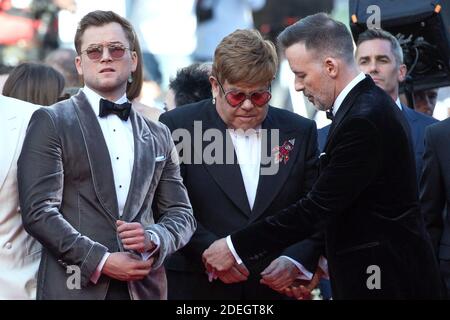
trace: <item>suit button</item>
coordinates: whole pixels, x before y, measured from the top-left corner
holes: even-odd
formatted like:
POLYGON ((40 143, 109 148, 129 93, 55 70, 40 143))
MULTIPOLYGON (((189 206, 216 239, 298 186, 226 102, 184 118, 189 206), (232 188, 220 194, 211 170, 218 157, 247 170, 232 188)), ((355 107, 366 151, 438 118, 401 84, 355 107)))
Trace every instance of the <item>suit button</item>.
POLYGON ((8 250, 12 249, 12 244, 13 243, 9 242, 5 244, 5 248, 8 250))

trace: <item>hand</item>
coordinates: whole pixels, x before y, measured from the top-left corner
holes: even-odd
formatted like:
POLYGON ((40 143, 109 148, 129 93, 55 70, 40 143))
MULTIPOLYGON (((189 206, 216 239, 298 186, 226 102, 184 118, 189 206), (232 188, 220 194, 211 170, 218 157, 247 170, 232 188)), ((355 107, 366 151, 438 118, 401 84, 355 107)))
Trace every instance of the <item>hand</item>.
POLYGON ((324 273, 321 268, 318 267, 311 281, 303 280, 295 280, 293 284, 287 288, 284 289, 282 293, 289 297, 294 298, 298 300, 309 300, 312 298, 311 291, 316 288, 321 278, 324 273))
POLYGON ((155 247, 155 244, 151 241, 148 233, 143 227, 140 223, 136 222, 132 223, 128 223, 117 219, 116 223, 118 227, 117 230, 120 239, 121 239, 123 246, 125 250, 133 250, 137 252, 142 253, 150 251, 155 247))
POLYGON ((244 264, 239 264, 235 263, 228 271, 218 273, 217 275, 219 279, 223 282, 227 284, 236 283, 240 282, 245 281, 248 279, 249 273, 248 269, 246 268, 244 264))
POLYGON ((278 257, 277 259, 273 260, 270 264, 265 270, 261 272, 262 280, 261 278, 260 283, 268 286, 274 290, 280 292, 292 284, 301 274, 301 272, 294 263, 285 257, 278 257))
POLYGON ((112 278, 122 281, 131 281, 140 280, 147 276, 151 271, 154 260, 153 256, 144 262, 139 256, 128 252, 116 252, 110 254, 105 263, 102 269, 102 273, 112 278))
POLYGON ((214 272, 218 275, 223 272, 227 271, 234 265, 236 261, 228 247, 225 237, 212 243, 210 247, 204 251, 202 256, 205 267, 208 272, 214 272))

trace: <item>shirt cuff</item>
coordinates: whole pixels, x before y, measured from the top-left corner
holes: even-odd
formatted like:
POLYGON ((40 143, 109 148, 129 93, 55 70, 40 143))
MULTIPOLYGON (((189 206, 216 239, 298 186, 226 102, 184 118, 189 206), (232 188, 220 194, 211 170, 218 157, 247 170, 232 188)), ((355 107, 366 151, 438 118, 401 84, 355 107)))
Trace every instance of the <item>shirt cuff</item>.
POLYGON ((102 273, 102 270, 105 263, 110 254, 109 252, 106 252, 97 267, 94 273, 91 277, 90 280, 92 283, 97 284, 98 281, 102 273))
POLYGON ((145 231, 151 234, 152 243, 153 242, 155 246, 155 248, 151 251, 141 253, 142 260, 146 261, 158 251, 160 247, 160 239, 158 235, 154 232, 149 230, 145 231))
POLYGON ((295 260, 287 256, 284 256, 284 255, 280 257, 282 257, 287 259, 293 263, 300 271, 301 273, 297 278, 297 279, 306 280, 311 280, 314 274, 309 271, 301 264, 295 260))
POLYGON ((228 247, 236 261, 237 264, 242 264, 243 262, 235 250, 231 240, 231 236, 227 236, 226 238, 226 242, 228 246, 228 247))
POLYGON ((329 276, 328 267, 327 259, 325 257, 321 256, 320 255, 320 259, 318 265, 322 270, 324 273, 325 274, 321 276, 325 279, 328 280, 329 280, 329 276))

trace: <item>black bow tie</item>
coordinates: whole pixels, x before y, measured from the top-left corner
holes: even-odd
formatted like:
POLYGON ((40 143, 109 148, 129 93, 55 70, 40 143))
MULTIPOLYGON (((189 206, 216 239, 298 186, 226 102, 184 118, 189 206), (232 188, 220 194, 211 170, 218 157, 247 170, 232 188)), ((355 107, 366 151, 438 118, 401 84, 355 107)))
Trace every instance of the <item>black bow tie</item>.
POLYGON ((127 102, 122 104, 116 104, 108 100, 102 99, 100 99, 100 111, 99 116, 101 117, 105 117, 109 114, 115 114, 121 119, 125 121, 129 118, 131 107, 131 103, 127 102))
POLYGON ((331 120, 333 120, 334 117, 333 112, 333 107, 332 107, 328 110, 326 110, 326 117, 331 120))

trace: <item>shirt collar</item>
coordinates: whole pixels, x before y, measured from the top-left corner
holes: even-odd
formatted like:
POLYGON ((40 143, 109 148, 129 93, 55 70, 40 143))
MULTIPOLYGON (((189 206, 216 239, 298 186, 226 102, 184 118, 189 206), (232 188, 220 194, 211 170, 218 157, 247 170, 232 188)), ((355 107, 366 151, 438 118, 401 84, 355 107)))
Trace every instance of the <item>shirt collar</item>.
POLYGON ((399 97, 398 97, 395 102, 396 104, 400 109, 400 110, 404 109, 402 107, 402 105, 400 101, 399 97))
MULTIPOLYGON (((100 106, 99 107, 100 101, 100 99, 105 99, 97 93, 85 85, 82 89, 95 114, 97 115, 97 118, 99 116, 100 106)), ((112 102, 117 104, 121 104, 127 102, 128 102, 128 100, 125 92, 122 97, 121 97, 117 100, 112 102)))
POLYGON ((361 72, 351 81, 346 86, 337 97, 333 105, 333 115, 337 115, 336 114, 342 103, 348 94, 360 81, 364 80, 366 76, 363 72, 361 72))

